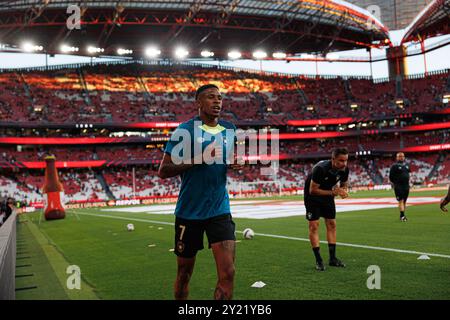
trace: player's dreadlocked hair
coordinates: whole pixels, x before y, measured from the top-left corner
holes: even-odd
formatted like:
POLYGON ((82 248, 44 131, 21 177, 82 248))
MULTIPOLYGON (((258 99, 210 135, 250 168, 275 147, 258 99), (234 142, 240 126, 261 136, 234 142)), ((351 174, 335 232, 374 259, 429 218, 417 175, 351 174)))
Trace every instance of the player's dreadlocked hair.
POLYGON ((332 158, 335 158, 339 156, 340 155, 348 155, 349 153, 347 148, 345 147, 341 148, 335 148, 332 152, 332 158))

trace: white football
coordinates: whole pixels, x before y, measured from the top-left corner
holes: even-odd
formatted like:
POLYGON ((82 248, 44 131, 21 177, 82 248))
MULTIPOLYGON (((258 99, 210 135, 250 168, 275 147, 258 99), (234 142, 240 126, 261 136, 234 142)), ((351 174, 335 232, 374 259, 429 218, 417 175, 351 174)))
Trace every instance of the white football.
POLYGON ((131 223, 127 225, 127 230, 130 231, 134 231, 134 224, 131 224, 131 223))
POLYGON ((243 234, 244 238, 247 239, 251 239, 253 238, 255 234, 253 230, 249 228, 245 228, 247 229, 244 229, 243 234))

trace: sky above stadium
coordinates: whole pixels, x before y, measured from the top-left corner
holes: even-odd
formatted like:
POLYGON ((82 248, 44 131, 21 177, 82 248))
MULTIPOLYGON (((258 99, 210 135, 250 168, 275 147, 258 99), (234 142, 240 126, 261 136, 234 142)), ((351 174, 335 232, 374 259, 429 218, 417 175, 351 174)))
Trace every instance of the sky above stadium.
MULTIPOLYGON (((372 69, 369 63, 321 62, 293 62, 242 60, 229 61, 198 61, 197 62, 215 64, 226 66, 283 73, 287 73, 315 75, 317 71, 319 75, 365 76, 370 76, 372 72, 374 78, 383 78, 388 77, 388 66, 386 61, 376 62, 372 64, 372 69)), ((52 57, 41 54, 9 53, 0 53, 0 68, 18 68, 65 64, 89 62, 94 61, 98 62, 112 60, 97 58, 94 60, 90 57, 63 55, 56 55, 52 57)), ((440 70, 450 68, 450 45, 437 49, 426 54, 427 71, 440 70)), ((424 73, 425 69, 423 54, 407 58, 408 74, 417 74, 424 73)), ((341 57, 364 57, 368 58, 370 54, 365 50, 354 50, 336 53, 341 57)), ((425 47, 450 39, 450 35, 447 35, 426 40, 425 47)), ((403 30, 391 32, 390 37, 394 44, 398 44, 399 40, 402 36, 403 30)), ((373 49, 372 54, 373 58, 385 55, 383 50, 373 49)), ((413 45, 407 44, 409 53, 421 49, 419 44, 413 45)))
MULTIPOLYGON (((276 72, 291 73, 308 74, 312 75, 316 74, 316 63, 312 62, 292 62, 288 63, 273 61, 257 61, 247 60, 245 61, 233 61, 221 62, 221 65, 255 69, 260 70, 262 64, 262 70, 276 72)), ((318 62, 317 67, 319 75, 349 75, 347 76, 361 75, 370 76, 371 72, 370 63, 357 63, 351 62, 347 63, 341 62, 318 62)), ((427 66, 427 71, 441 70, 450 68, 450 45, 446 46, 427 53, 425 55, 427 66)), ((407 58, 408 74, 419 74, 425 72, 424 56, 423 54, 407 58)), ((374 78, 383 78, 388 77, 388 63, 386 61, 372 63, 372 72, 374 78)), ((346 51, 337 53, 341 57, 364 57, 369 58, 369 54, 365 49, 359 50, 346 51)), ((390 37, 394 45, 399 45, 405 30, 390 31, 390 37)), ((450 35, 440 36, 425 41, 425 47, 434 45, 450 39, 450 35)), ((408 54, 420 50, 420 44, 407 44, 408 50, 408 54)), ((385 56, 384 50, 373 49, 372 52, 372 57, 385 56)))

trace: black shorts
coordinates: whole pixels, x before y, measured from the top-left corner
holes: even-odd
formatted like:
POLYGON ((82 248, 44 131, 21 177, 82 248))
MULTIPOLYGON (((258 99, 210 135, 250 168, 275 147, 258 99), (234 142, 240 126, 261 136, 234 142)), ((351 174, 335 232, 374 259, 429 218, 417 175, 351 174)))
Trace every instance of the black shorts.
POLYGON ((198 251, 203 249, 203 236, 205 231, 207 236, 209 245, 226 240, 236 240, 235 233, 235 224, 232 219, 231 214, 226 214, 203 220, 189 220, 176 217, 175 222, 175 242, 174 253, 178 256, 186 258, 190 258, 195 257, 198 251))
POLYGON ((336 208, 334 203, 318 203, 305 201, 306 215, 306 219, 309 221, 314 221, 319 220, 321 216, 322 217, 326 219, 335 219, 336 217, 336 208))
POLYGON ((395 186, 394 189, 395 194, 397 201, 402 201, 402 200, 406 202, 408 198, 409 194, 409 187, 401 187, 395 186))

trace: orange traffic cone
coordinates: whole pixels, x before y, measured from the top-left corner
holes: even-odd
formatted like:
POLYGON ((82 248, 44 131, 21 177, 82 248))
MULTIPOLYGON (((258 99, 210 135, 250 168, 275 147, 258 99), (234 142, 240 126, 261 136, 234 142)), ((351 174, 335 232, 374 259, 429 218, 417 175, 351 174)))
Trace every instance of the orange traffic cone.
POLYGON ((56 159, 54 155, 45 157, 46 164, 45 175, 45 179, 43 188, 43 192, 45 195, 45 206, 44 211, 45 219, 48 220, 62 219, 65 218, 65 210, 61 203, 61 196, 63 192, 63 187, 59 180, 55 163, 56 159))

